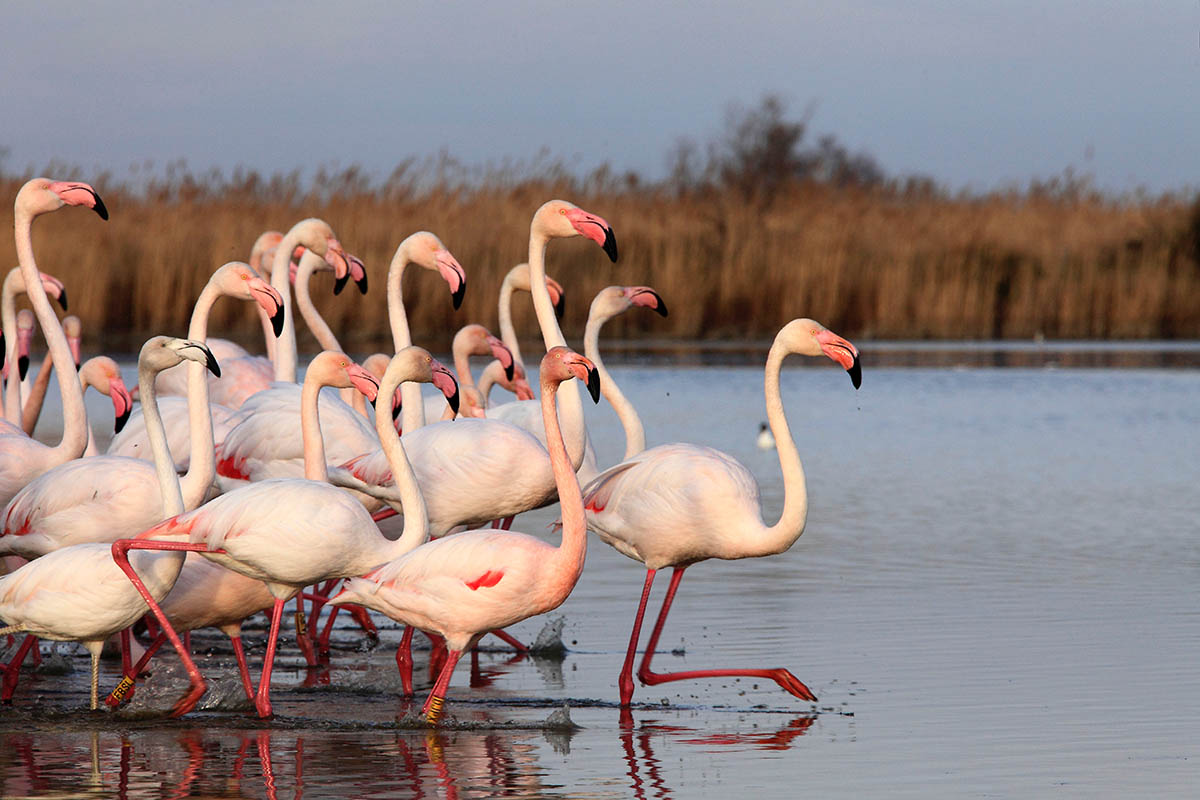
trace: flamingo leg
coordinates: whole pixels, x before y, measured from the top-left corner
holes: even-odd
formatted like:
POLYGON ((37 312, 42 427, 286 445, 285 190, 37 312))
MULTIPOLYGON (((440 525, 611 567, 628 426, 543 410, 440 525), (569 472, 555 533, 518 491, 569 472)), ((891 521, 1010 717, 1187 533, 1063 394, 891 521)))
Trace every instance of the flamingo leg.
POLYGON ((0 698, 5 703, 11 703, 13 694, 17 686, 21 666, 30 649, 36 645, 37 639, 33 634, 26 634, 18 650, 8 664, 4 666, 4 674, 0 698))
POLYGON ((651 671, 650 664, 669 609, 686 567, 675 567, 660 613, 653 630, 638 671, 638 678, 644 685, 655 685, 671 681, 718 677, 754 677, 772 680, 785 690, 800 699, 816 703, 817 699, 810 689, 789 671, 783 668, 767 669, 725 669, 699 670, 668 673, 655 673, 651 671))
POLYGON ((115 561, 133 584, 146 603, 178 654, 188 673, 192 689, 174 705, 171 716, 180 716, 193 708, 207 689, 206 685, 195 663, 157 602, 149 592, 129 562, 128 551, 134 549, 204 552, 223 552, 219 550, 211 551, 203 544, 149 540, 122 539, 112 544, 112 553, 115 561))
POLYGON ((370 616, 366 608, 358 605, 347 605, 345 609, 357 623, 369 639, 378 639, 378 630, 374 622, 370 616))
POLYGON ((396 661, 402 684, 402 696, 411 697, 413 693, 413 660, 411 646, 415 629, 411 625, 406 627, 396 653, 396 661))
POLYGON ((255 700, 254 688, 249 673, 248 667, 245 656, 242 641, 240 635, 230 637, 235 656, 238 666, 239 674, 241 678, 246 696, 252 704, 255 700))
POLYGON ((398 515, 399 512, 394 509, 395 508, 388 507, 373 513, 372 516, 373 521, 378 522, 389 518, 398 515))
POLYGON ((634 689, 632 670, 637 646, 648 600, 656 573, 655 569, 648 569, 637 613, 635 618, 627 653, 618 681, 620 697, 620 705, 623 709, 629 707, 634 689))
POLYGON ((328 656, 330 649, 329 644, 334 623, 341 609, 341 606, 334 605, 328 616, 317 643, 319 655, 328 656))
POLYGON ((124 676, 130 674, 131 668, 131 632, 129 628, 124 628, 119 635, 122 663, 122 672, 124 676))
POLYGON ((269 696, 271 675, 277 644, 278 634, 283 612, 285 600, 277 598, 273 606, 271 624, 263 669, 259 684, 255 703, 259 716, 264 719, 272 716, 272 710, 269 696))
POLYGON ((422 714, 430 725, 435 725, 442 714, 444 699, 453 670, 463 654, 463 650, 450 650, 445 664, 428 698, 422 709, 422 714))
POLYGON ((529 648, 523 644, 513 636, 502 629, 492 630, 491 634, 495 636, 511 646, 519 653, 524 655, 529 653, 529 648))
POLYGON ((98 692, 99 670, 99 664, 102 645, 98 645, 92 649, 91 656, 90 697, 90 710, 95 712, 98 708, 98 692))
POLYGON ((167 634, 159 628, 160 631, 135 665, 123 667, 123 678, 116 688, 106 697, 105 704, 111 707, 116 707, 133 696, 135 681, 153 656, 167 639, 167 634))

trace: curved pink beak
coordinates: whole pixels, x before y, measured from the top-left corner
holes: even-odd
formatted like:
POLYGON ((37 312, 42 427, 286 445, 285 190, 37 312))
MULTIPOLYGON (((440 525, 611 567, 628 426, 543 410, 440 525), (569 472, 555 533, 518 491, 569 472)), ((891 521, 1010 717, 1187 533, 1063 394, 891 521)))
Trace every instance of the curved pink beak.
POLYGON ((443 393, 452 411, 457 414, 459 407, 459 399, 458 384, 451 371, 435 359, 432 363, 432 384, 443 393))
POLYGON ((379 385, 378 381, 372 373, 357 364, 351 363, 345 369, 354 388, 361 392, 373 405, 378 397, 379 385))
POLYGON ((45 273, 40 273, 43 288, 48 296, 55 298, 64 312, 68 311, 68 307, 67 298, 64 285, 56 278, 45 273))
POLYGON ((565 311, 565 292, 562 286, 553 278, 546 276, 546 284, 555 312, 556 318, 561 319, 565 311))
POLYGON ((850 375, 854 387, 858 389, 861 384, 861 369, 858 350, 851 342, 826 329, 819 332, 816 337, 821 346, 822 351, 830 358, 843 367, 850 375))
POLYGON ((282 297, 276 289, 264 280, 256 276, 252 276, 248 282, 248 287, 254 300, 267 314, 271 320, 273 329, 276 337, 281 335, 285 317, 282 297))
POLYGON ((509 348, 499 338, 489 334, 487 337, 488 344, 490 345, 493 357, 504 367, 506 380, 512 381, 514 374, 514 358, 509 348))
POLYGON ((664 302, 659 294, 653 288, 646 286, 625 287, 624 293, 634 306, 645 307, 655 311, 664 317, 668 316, 668 312, 664 302))
POLYGON ((132 407, 132 398, 121 377, 118 375, 111 378, 109 382, 109 394, 114 407, 115 422, 114 427, 114 433, 120 433, 130 416, 132 407))
POLYGON ((535 399, 534 393, 526 378, 520 377, 513 380, 513 387, 518 400, 531 400, 535 399))
POLYGON ((566 216, 578 233, 594 241, 602 247, 612 262, 616 262, 618 257, 615 235, 610 225, 602 218, 578 208, 574 208, 566 210, 566 216))
POLYGON ((324 257, 326 262, 333 268, 336 280, 344 280, 349 274, 349 262, 345 251, 337 239, 330 237, 327 243, 327 250, 324 257))
POLYGON ((19 380, 24 381, 27 375, 29 366, 29 357, 34 332, 32 328, 19 327, 17 333, 17 354, 18 372, 19 380))
POLYGON ((442 248, 435 253, 435 261, 439 273, 448 284, 452 294, 453 307, 456 311, 461 306, 466 287, 466 280, 465 271, 448 249, 442 248))
POLYGON ((66 205, 78 205, 93 209, 104 221, 109 218, 108 212, 98 193, 88 184, 80 182, 51 182, 49 190, 57 194, 66 205))

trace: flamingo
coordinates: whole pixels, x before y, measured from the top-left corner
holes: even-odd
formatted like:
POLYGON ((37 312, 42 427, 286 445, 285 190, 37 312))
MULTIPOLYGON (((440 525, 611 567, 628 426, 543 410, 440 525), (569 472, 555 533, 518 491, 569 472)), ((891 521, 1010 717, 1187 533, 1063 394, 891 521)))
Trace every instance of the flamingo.
POLYGON ((587 383, 594 401, 599 399, 598 377, 590 361, 564 347, 552 347, 541 363, 540 378, 543 414, 550 441, 550 456, 562 506, 562 541, 557 547, 527 534, 489 529, 469 531, 427 543, 360 578, 349 579, 345 589, 329 602, 335 605, 354 603, 367 606, 411 627, 438 634, 444 638, 450 653, 421 711, 429 723, 438 722, 450 678, 461 655, 487 633, 557 608, 567 598, 582 572, 586 550, 586 528, 579 486, 558 425, 555 397, 559 384, 574 377, 587 383))
MULTIPOLYGON (((473 526, 504 518, 554 502, 557 486, 546 450, 531 434, 499 420, 488 418, 443 422, 414 430, 404 426, 405 446, 413 462, 429 516, 431 538, 442 537, 459 525, 473 526)), ((603 219, 562 200, 552 200, 540 207, 531 221, 530 251, 531 279, 535 308, 547 347, 565 344, 545 281, 544 251, 550 239, 583 235, 600 244, 613 261, 617 254, 614 233, 603 219)), ((388 464, 380 451, 360 455, 329 472, 334 483, 375 496, 397 508, 403 501, 389 486, 391 477, 388 464)), ((582 460, 586 432, 578 389, 571 383, 562 391, 563 423, 569 454, 577 467, 582 460)))
POLYGON ((518 400, 525 400, 534 399, 534 395, 530 386, 523 366, 514 362, 512 380, 507 379, 503 366, 497 361, 491 361, 482 371, 476 386, 485 409, 490 406, 490 393, 493 386, 497 386, 515 395, 518 400))
MULTIPOLYGON (((512 296, 517 291, 531 292, 530 273, 530 266, 527 261, 515 266, 507 273, 502 281, 499 295, 498 314, 498 325, 501 338, 511 351, 515 362, 524 370, 525 365, 520 352, 519 341, 512 319, 512 296)), ((565 309, 565 292, 559 282, 547 275, 545 281, 557 319, 561 319, 565 309)))
POLYGON ((657 570, 673 566, 670 584, 638 671, 639 680, 648 686, 675 680, 724 676, 746 676, 770 679, 801 700, 817 700, 811 690, 786 669, 723 669, 654 674, 650 662, 684 570, 693 564, 709 558, 734 559, 770 555, 786 551, 803 532, 807 513, 807 496, 803 469, 783 410, 779 380, 781 366, 787 355, 827 356, 848 371, 856 390, 862 381, 858 352, 853 344, 810 319, 796 319, 784 326, 776 337, 766 360, 764 390, 768 418, 777 443, 785 490, 784 508, 778 523, 769 527, 761 520, 758 487, 751 472, 731 456, 708 447, 678 443, 653 447, 603 472, 583 489, 588 527, 619 552, 646 565, 647 573, 627 653, 618 681, 621 707, 628 707, 633 694, 632 667, 646 605, 657 570))
MULTIPOLYGON (((515 360, 510 350, 503 341, 491 334, 484 326, 472 323, 465 326, 456 333, 452 343, 453 365, 459 381, 459 390, 461 395, 459 412, 465 416, 471 415, 466 409, 467 403, 463 402, 470 395, 471 412, 478 408, 478 416, 483 416, 482 396, 478 391, 470 369, 469 357, 473 355, 480 356, 491 355, 504 371, 507 380, 514 380, 515 360)), ((424 412, 426 419, 440 415, 445 402, 436 398, 426 398, 424 412)))
MULTIPOLYGON (((417 513, 406 516, 404 533, 395 542, 384 538, 364 507, 345 492, 328 484, 317 397, 322 385, 352 385, 374 397, 378 387, 373 376, 342 354, 325 350, 308 366, 302 401, 302 424, 305 447, 305 478, 258 481, 219 496, 197 510, 179 515, 140 535, 137 540, 122 540, 113 545, 114 558, 136 586, 141 582, 126 560, 130 549, 191 550, 244 575, 264 581, 275 599, 266 655, 255 701, 258 713, 265 718, 271 716, 270 679, 284 603, 307 586, 329 579, 361 575, 415 547, 422 527, 417 513)), ((457 391, 451 373, 420 348, 406 348, 400 355, 404 380, 432 381, 450 400, 457 391)), ((393 464, 403 494, 412 509, 420 508, 420 495, 404 460, 393 464)), ((198 673, 191 673, 194 697, 204 689, 198 673)), ((149 607, 166 629, 170 626, 155 602, 149 607)), ((391 420, 378 414, 377 427, 391 430, 391 420)))
MULTIPOLYGON (((15 348, 19 346, 17 315, 15 308, 15 299, 17 295, 26 293, 25 282, 20 267, 14 267, 6 276, 0 289, 0 359, 6 367, 10 363, 19 363, 19 356, 15 353, 9 354, 6 342, 15 348)), ((19 383, 13 383, 11 387, 6 386, 4 402, 5 408, 5 419, 15 424, 20 424, 20 409, 21 397, 19 383)), ((56 278, 46 273, 40 273, 41 284, 46 295, 55 298, 63 309, 67 309, 66 293, 62 283, 56 278)), ((26 367, 22 368, 20 377, 23 381, 28 364, 28 352, 24 362, 26 367)), ((32 320, 29 321, 28 336, 32 336, 32 320)), ((78 365, 78 355, 76 350, 75 361, 78 365)))
MULTIPOLYGON (((15 686, 21 662, 36 638, 63 641, 80 641, 91 654, 91 709, 97 709, 98 663, 103 642, 115 633, 126 629, 148 610, 112 558, 111 546, 104 544, 83 544, 60 549, 27 564, 0 579, 0 619, 7 623, 0 635, 15 633, 28 634, 12 662, 4 668, 3 699, 10 699, 15 686)), ((157 421, 153 411, 154 399, 153 372, 165 366, 172 366, 184 359, 196 362, 199 368, 217 369, 215 360, 201 342, 157 336, 144 344, 139 359, 139 382, 144 403, 154 425, 157 421)), ((159 517, 182 512, 183 501, 160 426, 152 440, 161 451, 155 470, 159 485, 159 517)), ((148 594, 161 598, 172 587, 183 561, 182 554, 140 554, 137 563, 141 573, 148 576, 148 594)), ((103 517, 92 519, 93 526, 103 526, 103 517)), ((191 661, 179 645, 184 662, 191 661)))
POLYGON ((44 178, 35 178, 25 183, 19 191, 14 204, 15 236, 19 265, 25 281, 27 295, 52 354, 63 403, 63 435, 58 445, 51 447, 36 441, 20 432, 7 429, 0 431, 0 502, 6 503, 33 478, 58 465, 79 457, 86 447, 88 426, 81 388, 77 379, 68 373, 74 362, 63 329, 49 304, 33 255, 31 230, 33 219, 40 214, 56 211, 66 205, 81 205, 92 209, 103 219, 107 219, 107 210, 96 191, 87 184, 76 182, 54 182, 44 178))
MULTIPOLYGON (((63 463, 30 482, 5 507, 0 532, 0 553, 35 558, 53 549, 82 542, 109 541, 141 532, 160 519, 157 510, 163 505, 153 476, 156 466, 142 459, 105 455, 63 463), (95 525, 96 519, 105 519, 106 525, 95 525)), ((214 477, 214 452, 207 394, 208 388, 202 369, 193 370, 188 401, 191 422, 190 465, 181 482, 185 508, 195 508, 208 496, 214 477)), ((241 262, 231 262, 216 269, 195 305, 189 330, 190 339, 204 340, 210 308, 221 295, 256 301, 275 314, 281 309, 279 294, 241 262)))

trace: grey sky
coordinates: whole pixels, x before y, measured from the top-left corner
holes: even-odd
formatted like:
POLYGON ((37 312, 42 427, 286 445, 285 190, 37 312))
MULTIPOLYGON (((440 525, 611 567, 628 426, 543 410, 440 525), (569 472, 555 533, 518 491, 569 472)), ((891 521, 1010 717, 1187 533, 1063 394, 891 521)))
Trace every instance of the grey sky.
POLYGON ((243 165, 267 171, 358 163, 382 177, 402 158, 447 151, 467 162, 529 160, 544 148, 583 169, 605 162, 660 175, 668 148, 681 135, 704 141, 719 131, 730 102, 754 103, 767 91, 782 95, 797 116, 811 106, 813 133, 832 133, 852 148, 869 151, 891 173, 926 173, 953 187, 983 188, 1057 174, 1070 165, 1109 189, 1174 188, 1200 185, 1200 7, 1190 2, 980 2, 976 0, 664 2, 341 2, 335 5, 230 2, 172 3, 7 4, 0 57, 1 147, 8 147, 8 168, 42 167, 52 158, 125 176, 134 162, 186 159, 192 169, 243 165))

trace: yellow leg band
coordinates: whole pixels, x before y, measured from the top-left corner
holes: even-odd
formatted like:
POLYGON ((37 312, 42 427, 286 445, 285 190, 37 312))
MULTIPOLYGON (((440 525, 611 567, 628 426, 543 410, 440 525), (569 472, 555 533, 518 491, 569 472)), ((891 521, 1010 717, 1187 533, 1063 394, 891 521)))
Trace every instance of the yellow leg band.
POLYGON ((444 701, 442 697, 433 697, 430 701, 429 709, 426 716, 426 721, 430 724, 436 724, 442 713, 444 701))

